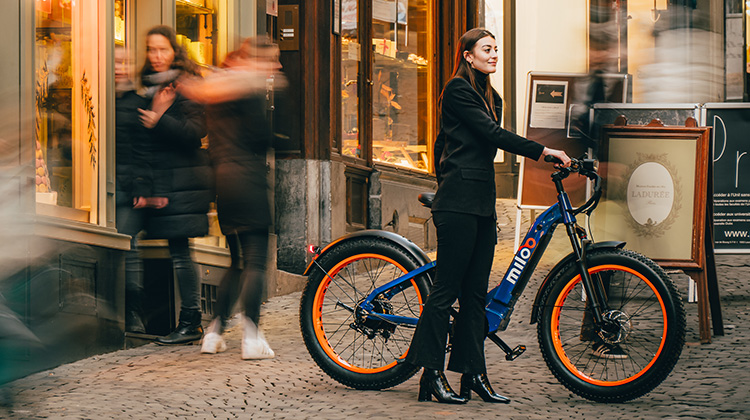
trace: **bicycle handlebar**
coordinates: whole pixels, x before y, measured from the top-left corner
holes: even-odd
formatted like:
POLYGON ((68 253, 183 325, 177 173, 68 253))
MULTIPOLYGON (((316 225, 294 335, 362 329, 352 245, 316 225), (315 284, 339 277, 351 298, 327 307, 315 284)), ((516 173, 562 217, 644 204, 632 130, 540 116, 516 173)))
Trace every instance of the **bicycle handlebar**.
MULTIPOLYGON (((567 168, 558 168, 559 170, 552 174, 553 178, 557 177, 561 180, 565 178, 571 173, 578 173, 594 181, 594 193, 583 205, 577 208, 570 210, 573 215, 585 212, 590 215, 591 211, 597 207, 602 194, 601 185, 601 177, 597 174, 596 160, 592 159, 582 159, 571 158, 571 165, 567 168)), ((544 157, 545 162, 562 164, 562 160, 550 155, 544 157)))

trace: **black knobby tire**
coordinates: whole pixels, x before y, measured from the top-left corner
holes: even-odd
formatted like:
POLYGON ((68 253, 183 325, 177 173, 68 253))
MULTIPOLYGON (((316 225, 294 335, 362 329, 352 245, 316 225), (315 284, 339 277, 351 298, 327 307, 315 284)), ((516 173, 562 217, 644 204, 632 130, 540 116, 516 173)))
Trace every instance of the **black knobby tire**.
POLYGON ((596 250, 587 255, 589 272, 594 280, 607 284, 609 313, 608 317, 621 327, 608 331, 596 331, 591 322, 584 322, 584 317, 591 319, 576 263, 572 262, 561 269, 545 288, 538 317, 538 338, 543 357, 551 371, 564 386, 581 397, 600 402, 623 402, 637 398, 653 390, 670 374, 679 357, 685 341, 685 315, 681 297, 667 274, 651 260, 632 251, 617 249, 596 250), (604 348, 604 353, 594 351, 604 348))
MULTIPOLYGON (((414 330, 413 326, 394 325, 371 317, 367 324, 358 323, 354 311, 358 303, 374 289, 419 267, 417 260, 396 244, 380 238, 369 237, 351 239, 336 245, 319 258, 318 264, 312 268, 301 298, 300 313, 300 325, 305 344, 311 356, 324 372, 340 383, 358 389, 382 389, 398 385, 414 375, 419 369, 407 363, 397 363, 407 352, 414 330)), ((408 287, 388 299, 382 296, 376 300, 375 312, 388 313, 407 317, 418 318, 429 289, 429 278, 423 275, 414 279, 408 287)))

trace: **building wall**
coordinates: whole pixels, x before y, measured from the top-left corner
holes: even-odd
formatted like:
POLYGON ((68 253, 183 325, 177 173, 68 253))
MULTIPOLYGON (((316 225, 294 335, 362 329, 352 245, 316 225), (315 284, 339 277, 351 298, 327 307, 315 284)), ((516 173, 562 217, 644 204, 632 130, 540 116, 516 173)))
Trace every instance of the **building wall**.
POLYGON ((434 192, 436 188, 436 182, 429 176, 419 176, 390 168, 382 168, 373 173, 370 178, 370 227, 374 229, 381 229, 393 231, 407 238, 424 249, 433 249, 436 245, 435 229, 431 219, 431 213, 429 209, 421 205, 417 199, 419 194, 425 192, 434 192))

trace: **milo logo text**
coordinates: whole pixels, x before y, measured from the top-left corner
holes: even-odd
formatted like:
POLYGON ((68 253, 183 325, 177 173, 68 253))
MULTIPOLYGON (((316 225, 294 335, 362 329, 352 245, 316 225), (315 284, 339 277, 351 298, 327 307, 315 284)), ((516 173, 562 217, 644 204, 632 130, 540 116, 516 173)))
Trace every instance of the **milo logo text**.
POLYGON ((531 256, 536 245, 535 239, 529 238, 519 249, 514 257, 512 264, 506 276, 505 280, 509 281, 511 284, 515 284, 528 261, 531 256))

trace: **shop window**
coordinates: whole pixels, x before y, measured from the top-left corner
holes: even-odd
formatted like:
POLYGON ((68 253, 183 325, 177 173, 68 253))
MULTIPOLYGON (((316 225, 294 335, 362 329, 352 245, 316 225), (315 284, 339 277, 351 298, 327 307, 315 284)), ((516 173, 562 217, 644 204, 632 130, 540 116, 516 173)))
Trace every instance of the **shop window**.
POLYGON ((177 40, 186 50, 192 60, 204 66, 218 66, 220 57, 216 42, 218 38, 217 15, 217 0, 176 0, 176 26, 177 40))
POLYGON ((373 50, 372 87, 372 151, 373 161, 386 163, 428 172, 433 138, 433 107, 436 103, 431 81, 433 77, 433 43, 434 37, 431 17, 433 2, 425 0, 372 0, 372 33, 371 46, 373 50))
POLYGON ((99 155, 99 116, 102 112, 99 102, 99 37, 97 21, 99 2, 95 0, 36 0, 35 19, 36 32, 34 57, 35 97, 35 125, 34 129, 37 213, 96 223, 97 219, 99 155))
POLYGON ((359 106, 360 102, 358 81, 362 57, 361 44, 358 33, 359 29, 357 15, 358 11, 357 0, 342 0, 341 23, 341 86, 342 118, 342 142, 341 151, 343 155, 359 158, 364 158, 359 127, 359 106))
POLYGON ((126 9, 127 5, 125 0, 115 0, 114 7, 114 37, 116 45, 124 46, 126 39, 126 9))
MULTIPOLYGON (((226 0, 176 0, 176 32, 178 41, 188 53, 189 58, 204 68, 219 66, 226 51, 226 0)), ((209 232, 207 236, 193 239, 193 243, 226 248, 226 239, 221 233, 215 203, 212 203, 211 208, 208 213, 209 227, 209 232)), ((211 139, 205 138, 203 142, 205 148, 211 139)))

